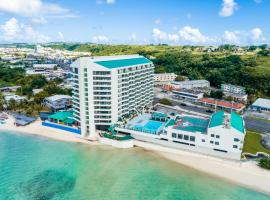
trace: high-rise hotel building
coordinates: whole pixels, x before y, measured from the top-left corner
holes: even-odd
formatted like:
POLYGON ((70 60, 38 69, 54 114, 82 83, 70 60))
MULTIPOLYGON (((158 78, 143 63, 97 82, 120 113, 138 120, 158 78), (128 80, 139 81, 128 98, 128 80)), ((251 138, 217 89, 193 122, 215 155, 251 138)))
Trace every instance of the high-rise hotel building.
POLYGON ((73 84, 73 107, 75 120, 80 124, 82 136, 95 140, 97 137, 96 130, 106 130, 109 126, 130 113, 136 111, 140 111, 147 106, 151 106, 154 96, 153 92, 154 82, 154 66, 152 62, 143 56, 135 55, 124 55, 126 56, 83 57, 79 58, 72 64, 73 84))

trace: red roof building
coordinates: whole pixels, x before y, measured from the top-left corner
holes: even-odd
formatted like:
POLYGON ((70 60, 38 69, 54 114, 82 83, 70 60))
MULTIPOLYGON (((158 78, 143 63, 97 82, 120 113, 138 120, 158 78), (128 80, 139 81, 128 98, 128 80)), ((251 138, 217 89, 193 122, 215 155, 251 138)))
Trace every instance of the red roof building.
POLYGON ((245 107, 245 105, 241 103, 238 103, 226 101, 213 99, 207 98, 202 98, 198 101, 201 103, 206 105, 215 106, 225 109, 232 109, 236 111, 240 111, 244 109, 245 107))

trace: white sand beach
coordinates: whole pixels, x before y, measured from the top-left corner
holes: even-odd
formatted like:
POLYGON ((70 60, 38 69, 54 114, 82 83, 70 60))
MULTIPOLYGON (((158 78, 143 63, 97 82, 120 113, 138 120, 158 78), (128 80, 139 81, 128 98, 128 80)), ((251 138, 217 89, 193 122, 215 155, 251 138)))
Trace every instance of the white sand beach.
MULTIPOLYGON (((134 140, 134 145, 156 153, 165 158, 170 160, 200 171, 232 182, 270 195, 270 171, 264 170, 257 166, 255 162, 249 161, 235 161, 218 158, 213 157, 190 152, 182 150, 168 148, 162 146, 139 141, 134 140)), ((8 120, 6 120, 6 124, 0 124, 0 131, 2 130, 21 132, 26 134, 43 136, 57 140, 70 142, 90 144, 93 145, 101 145, 98 141, 94 142, 86 140, 75 134, 70 133, 61 130, 43 126, 41 125, 41 121, 39 120, 31 124, 24 127, 16 127, 14 124, 14 120, 10 115, 8 120)))
POLYGON ((96 140, 96 142, 85 140, 87 139, 82 138, 78 135, 70 133, 69 132, 44 126, 41 125, 42 121, 41 120, 37 120, 34 122, 26 126, 16 126, 14 125, 15 119, 11 116, 9 114, 9 118, 7 119, 5 124, 1 124, 0 126, 0 130, 4 130, 11 131, 21 132, 25 134, 36 135, 42 136, 61 141, 72 142, 90 144, 96 145, 100 145, 96 140))
POLYGON ((162 146, 139 141, 135 141, 134 145, 144 148, 144 149, 157 152, 161 156, 170 160, 200 171, 226 180, 264 193, 270 195, 270 171, 263 169, 256 165, 256 162, 252 161, 238 161, 228 160, 200 154, 195 153, 182 150, 168 148, 162 146))

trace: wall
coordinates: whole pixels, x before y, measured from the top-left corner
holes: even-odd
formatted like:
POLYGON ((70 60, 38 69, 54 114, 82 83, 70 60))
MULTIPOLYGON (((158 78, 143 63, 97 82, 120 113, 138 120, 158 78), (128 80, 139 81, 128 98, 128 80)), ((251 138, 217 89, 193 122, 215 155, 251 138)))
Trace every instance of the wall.
POLYGON ((74 128, 60 125, 52 123, 46 122, 42 122, 42 125, 45 126, 58 129, 66 131, 77 134, 81 134, 81 130, 79 129, 74 128))

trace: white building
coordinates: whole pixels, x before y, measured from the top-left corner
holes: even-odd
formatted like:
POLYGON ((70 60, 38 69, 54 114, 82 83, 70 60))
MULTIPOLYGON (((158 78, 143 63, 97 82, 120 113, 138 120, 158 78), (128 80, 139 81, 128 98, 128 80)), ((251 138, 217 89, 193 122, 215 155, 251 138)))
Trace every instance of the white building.
POLYGON ((155 85, 162 85, 170 83, 175 80, 175 79, 177 76, 176 74, 172 73, 161 73, 159 74, 154 74, 154 77, 155 85))
POLYGON ((172 83, 172 89, 176 90, 185 89, 203 88, 207 88, 211 86, 210 85, 209 81, 205 80, 191 80, 187 81, 176 81, 172 83))
POLYGON ((68 95, 53 95, 55 96, 46 97, 43 101, 44 105, 45 105, 55 111, 61 110, 64 109, 64 110, 71 107, 72 103, 72 97, 68 95))
POLYGON ((269 111, 270 113, 270 99, 259 98, 251 105, 251 109, 258 111, 269 111))
POLYGON ((57 64, 34 64, 33 67, 34 70, 37 71, 52 70, 56 67, 57 67, 57 64))
POLYGON ((186 100, 187 101, 196 102, 200 99, 204 97, 204 93, 199 91, 185 90, 172 90, 172 94, 173 93, 175 98, 180 99, 186 100))
POLYGON ((26 99, 26 97, 21 96, 13 94, 7 94, 4 96, 6 103, 7 101, 7 103, 13 99, 13 100, 17 102, 22 101, 26 99))
POLYGON ((169 117, 160 113, 152 115, 148 114, 144 114, 133 119, 122 127, 116 127, 115 130, 121 133, 125 133, 129 134, 136 139, 148 142, 154 143, 172 148, 182 149, 199 153, 209 155, 232 159, 240 160, 245 136, 245 131, 243 118, 239 115, 233 112, 230 114, 226 114, 222 111, 214 113, 210 119, 197 117, 189 115, 178 115, 169 119, 165 119, 169 117))
POLYGON ((82 57, 78 59, 72 64, 73 78, 73 104, 75 120, 80 123, 82 136, 87 137, 93 140, 97 138, 96 130, 106 130, 113 123, 133 112, 140 111, 145 107, 151 105, 154 97, 153 90, 154 82, 153 78, 154 70, 154 66, 151 61, 142 56, 136 55, 129 55, 127 56, 91 57, 82 57))

